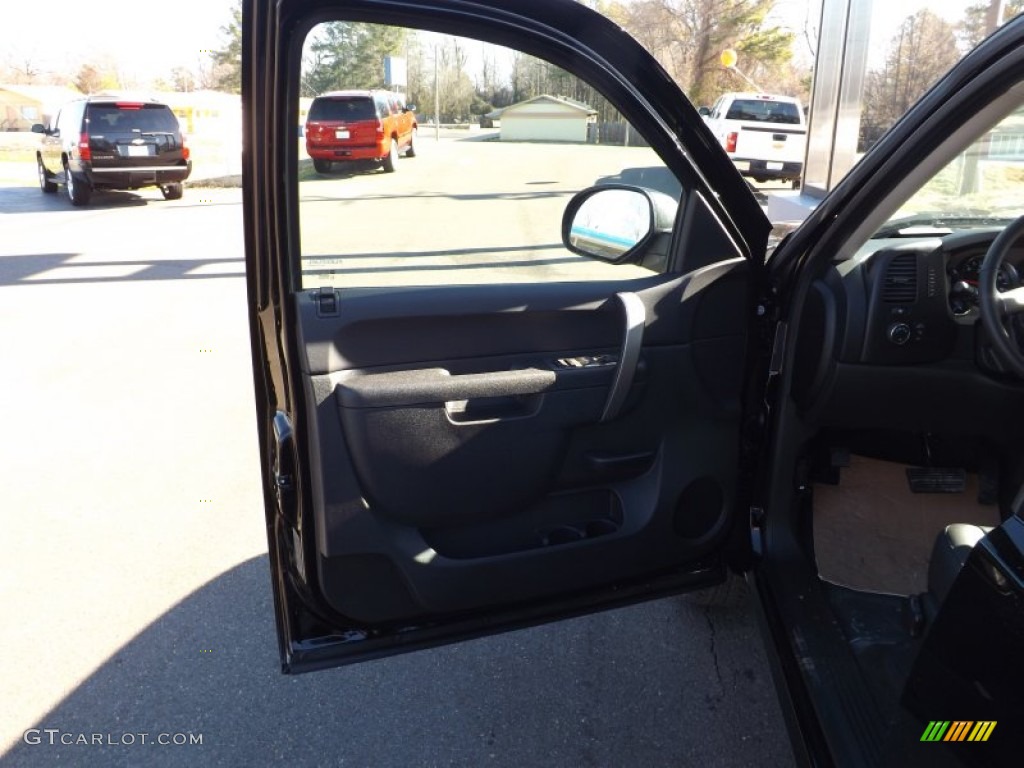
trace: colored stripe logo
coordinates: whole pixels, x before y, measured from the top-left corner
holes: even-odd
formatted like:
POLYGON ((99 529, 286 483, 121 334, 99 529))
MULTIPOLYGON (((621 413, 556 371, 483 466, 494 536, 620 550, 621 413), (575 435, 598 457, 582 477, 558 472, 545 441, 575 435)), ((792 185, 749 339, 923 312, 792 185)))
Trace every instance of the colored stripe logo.
POLYGON ((967 741, 978 742, 988 741, 998 721, 930 721, 919 741, 938 742, 936 741, 959 742, 967 741))

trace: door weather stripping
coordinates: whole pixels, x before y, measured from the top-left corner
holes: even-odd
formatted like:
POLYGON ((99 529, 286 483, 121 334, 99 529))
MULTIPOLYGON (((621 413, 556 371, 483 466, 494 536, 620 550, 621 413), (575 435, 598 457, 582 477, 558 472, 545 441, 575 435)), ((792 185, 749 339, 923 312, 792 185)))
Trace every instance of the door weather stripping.
POLYGON ((639 296, 631 292, 623 292, 615 294, 623 309, 625 330, 621 352, 607 402, 601 420, 605 422, 612 420, 618 415, 628 396, 639 360, 646 318, 646 309, 639 296))
POLYGON ((769 371, 769 376, 775 376, 781 373, 783 368, 783 364, 786 346, 788 325, 784 322, 780 322, 776 325, 769 371))

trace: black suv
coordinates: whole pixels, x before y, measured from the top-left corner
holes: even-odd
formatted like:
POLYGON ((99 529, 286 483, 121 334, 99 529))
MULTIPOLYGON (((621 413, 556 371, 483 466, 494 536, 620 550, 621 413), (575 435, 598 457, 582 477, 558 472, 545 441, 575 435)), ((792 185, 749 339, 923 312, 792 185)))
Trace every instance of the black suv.
POLYGON ((134 189, 158 185, 165 199, 179 199, 183 193, 182 182, 189 177, 191 166, 188 149, 176 117, 167 105, 154 101, 125 100, 107 97, 89 97, 66 103, 49 126, 34 125, 32 130, 44 135, 37 157, 39 184, 44 193, 54 193, 59 183, 64 185, 72 205, 80 206, 88 203, 93 189, 134 189))

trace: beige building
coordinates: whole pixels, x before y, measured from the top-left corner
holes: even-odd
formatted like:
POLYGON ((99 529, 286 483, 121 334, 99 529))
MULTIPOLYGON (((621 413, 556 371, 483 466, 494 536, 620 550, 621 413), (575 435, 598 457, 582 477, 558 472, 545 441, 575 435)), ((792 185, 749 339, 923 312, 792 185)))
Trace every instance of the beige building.
POLYGON ((587 125, 596 121, 596 112, 587 105, 554 96, 543 95, 507 107, 501 112, 500 119, 501 140, 509 141, 575 142, 584 144, 587 140, 587 125))
POLYGON ((29 132, 33 124, 40 123, 45 124, 50 117, 54 116, 62 104, 76 98, 80 98, 82 94, 73 89, 61 86, 0 84, 0 131, 9 132, 29 132))

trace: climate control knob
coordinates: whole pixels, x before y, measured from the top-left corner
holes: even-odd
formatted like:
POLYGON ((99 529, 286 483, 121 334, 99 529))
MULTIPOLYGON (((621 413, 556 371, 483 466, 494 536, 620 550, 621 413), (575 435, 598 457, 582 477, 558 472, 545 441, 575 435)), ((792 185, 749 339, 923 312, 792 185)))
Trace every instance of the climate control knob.
POLYGON ((887 334, 889 339, 892 343, 900 346, 904 345, 910 341, 912 337, 912 329, 910 325, 904 322, 896 322, 889 326, 887 334))

